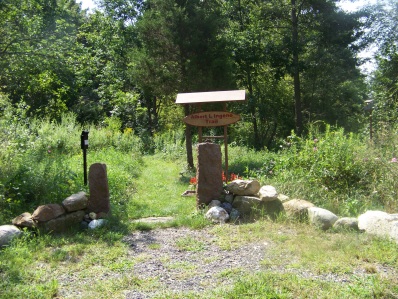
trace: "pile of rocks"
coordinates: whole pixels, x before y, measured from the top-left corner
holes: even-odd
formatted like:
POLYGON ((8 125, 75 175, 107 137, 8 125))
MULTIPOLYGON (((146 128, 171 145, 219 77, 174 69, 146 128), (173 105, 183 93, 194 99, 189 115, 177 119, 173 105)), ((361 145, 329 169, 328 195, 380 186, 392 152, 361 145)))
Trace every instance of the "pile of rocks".
POLYGON ((68 197, 60 204, 53 203, 39 206, 33 213, 26 212, 18 216, 12 220, 12 225, 4 225, 0 226, 0 247, 8 244, 15 237, 21 234, 21 228, 36 229, 46 232, 63 232, 80 225, 81 227, 94 229, 105 225, 107 222, 106 218, 110 210, 109 191, 106 169, 106 165, 101 163, 95 163, 90 166, 89 179, 90 197, 83 191, 79 192, 68 197))
POLYGON ((66 231, 74 227, 80 226, 84 228, 96 228, 106 224, 106 220, 107 214, 103 212, 98 213, 90 212, 87 209, 89 200, 85 192, 79 192, 68 197, 60 204, 48 204, 37 207, 33 213, 26 212, 16 217, 12 221, 12 225, 6 225, 0 226, 0 247, 8 244, 13 237, 18 235, 22 232, 19 230, 25 228, 32 229, 38 229, 45 232, 53 232, 57 233, 66 231))
POLYGON ((316 206, 311 202, 301 199, 290 199, 286 196, 278 193, 274 187, 269 185, 261 186, 257 180, 235 180, 225 187, 225 195, 219 200, 213 200, 209 205, 206 217, 216 223, 224 223, 227 221, 235 221, 239 218, 249 217, 251 219, 255 219, 259 217, 267 216, 271 218, 275 218, 282 214, 288 217, 303 221, 307 221, 311 224, 323 230, 332 228, 339 229, 347 229, 361 231, 380 236, 390 238, 398 243, 398 214, 390 214, 380 211, 368 211, 357 218, 351 217, 339 217, 330 211, 316 206))
POLYGON ((214 200, 210 202, 206 217, 214 222, 225 222, 229 220, 235 221, 239 218, 255 218, 259 216, 268 216, 271 218, 275 218, 284 211, 282 201, 286 199, 287 197, 278 193, 274 187, 269 185, 261 186, 257 180, 243 180, 239 179, 231 182, 224 188, 225 193, 220 200, 214 200))

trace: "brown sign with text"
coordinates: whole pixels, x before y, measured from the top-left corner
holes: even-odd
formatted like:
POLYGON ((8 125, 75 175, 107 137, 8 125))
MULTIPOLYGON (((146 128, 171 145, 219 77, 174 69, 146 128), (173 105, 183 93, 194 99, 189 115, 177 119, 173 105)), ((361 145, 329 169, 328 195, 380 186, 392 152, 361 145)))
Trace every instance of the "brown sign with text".
POLYGON ((207 127, 224 126, 232 124, 240 120, 240 115, 224 111, 209 111, 207 112, 200 112, 189 115, 184 118, 184 123, 194 126, 203 127, 207 127))

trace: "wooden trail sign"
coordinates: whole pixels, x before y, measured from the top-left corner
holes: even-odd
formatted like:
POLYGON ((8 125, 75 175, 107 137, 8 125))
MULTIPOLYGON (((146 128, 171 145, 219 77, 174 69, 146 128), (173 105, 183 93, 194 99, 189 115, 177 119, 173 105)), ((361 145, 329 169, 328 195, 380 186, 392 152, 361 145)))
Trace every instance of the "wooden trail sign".
POLYGON ((187 116, 182 120, 187 124, 199 127, 209 127, 224 126, 232 124, 240 120, 240 115, 229 112, 223 111, 210 111, 208 112, 201 112, 195 113, 187 116))
POLYGON ((203 138, 208 139, 214 138, 219 139, 224 139, 225 159, 225 173, 228 178, 228 143, 227 126, 240 120, 240 115, 226 111, 226 103, 236 101, 244 101, 246 92, 245 90, 230 90, 228 91, 196 92, 192 93, 178 93, 176 100, 176 104, 182 104, 187 105, 194 104, 198 106, 199 110, 201 109, 201 105, 207 103, 223 103, 224 111, 209 111, 205 112, 201 111, 196 113, 185 116, 183 120, 186 124, 198 127, 199 134, 198 135, 200 144, 202 142, 203 138), (202 136, 202 127, 216 127, 220 126, 224 127, 224 132, 223 136, 202 136))

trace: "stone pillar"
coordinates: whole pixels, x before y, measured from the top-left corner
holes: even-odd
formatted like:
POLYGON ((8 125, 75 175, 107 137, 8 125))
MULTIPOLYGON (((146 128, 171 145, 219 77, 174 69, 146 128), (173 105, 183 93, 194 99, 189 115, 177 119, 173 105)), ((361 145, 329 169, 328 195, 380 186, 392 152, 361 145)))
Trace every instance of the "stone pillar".
POLYGON ((222 158, 220 145, 212 143, 199 143, 197 149, 198 152, 197 157, 197 194, 196 192, 197 200, 197 204, 198 208, 208 204, 213 200, 218 199, 221 195, 223 190, 222 173, 222 158))
POLYGON ((110 199, 108 183, 107 175, 106 164, 96 163, 90 166, 89 171, 89 186, 90 194, 87 207, 88 212, 93 212, 98 213, 102 212, 107 213, 110 211, 110 199))

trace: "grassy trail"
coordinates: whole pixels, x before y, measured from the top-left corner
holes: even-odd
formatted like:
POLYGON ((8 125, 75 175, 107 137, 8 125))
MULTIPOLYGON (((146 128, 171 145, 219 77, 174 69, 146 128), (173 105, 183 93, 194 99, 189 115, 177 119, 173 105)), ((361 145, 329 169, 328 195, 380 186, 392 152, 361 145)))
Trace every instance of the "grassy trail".
POLYGON ((130 219, 135 219, 145 217, 158 216, 175 216, 192 212, 195 208, 195 198, 182 197, 181 194, 188 188, 188 184, 181 179, 180 172, 182 168, 181 163, 164 159, 162 156, 154 156, 143 156, 143 162, 142 171, 134 183, 134 193, 129 208, 128 214, 130 219))

